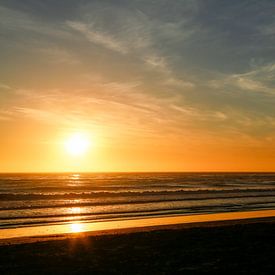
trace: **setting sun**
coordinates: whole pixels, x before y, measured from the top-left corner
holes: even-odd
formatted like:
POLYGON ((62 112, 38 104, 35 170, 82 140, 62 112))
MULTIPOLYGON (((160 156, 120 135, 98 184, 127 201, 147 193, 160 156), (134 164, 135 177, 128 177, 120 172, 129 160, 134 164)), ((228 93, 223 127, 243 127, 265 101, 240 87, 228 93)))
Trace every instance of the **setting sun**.
POLYGON ((89 138, 85 135, 81 133, 76 133, 71 136, 65 141, 65 148, 67 152, 71 155, 75 156, 79 156, 85 154, 88 150, 90 146, 90 142, 89 138))

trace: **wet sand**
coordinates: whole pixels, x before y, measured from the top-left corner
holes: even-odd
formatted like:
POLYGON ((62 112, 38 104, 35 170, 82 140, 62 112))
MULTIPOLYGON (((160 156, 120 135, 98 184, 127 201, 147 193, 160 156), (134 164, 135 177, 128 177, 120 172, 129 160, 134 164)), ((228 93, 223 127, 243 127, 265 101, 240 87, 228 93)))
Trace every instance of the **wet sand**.
POLYGON ((81 232, 93 232, 97 234, 102 231, 129 229, 137 229, 145 227, 151 227, 188 224, 190 225, 198 223, 203 224, 209 222, 216 222, 238 220, 243 220, 263 218, 275 217, 275 210, 259 210, 255 211, 231 212, 204 214, 182 215, 155 217, 151 217, 135 219, 114 220, 95 222, 78 222, 50 225, 14 228, 8 229, 0 229, 0 245, 6 239, 23 238, 38 236, 60 235, 81 232))
POLYGON ((5 240, 0 247, 0 274, 111 274, 173 274, 227 272, 233 273, 260 274, 274 274, 275 268, 274 260, 275 256, 275 217, 264 218, 205 222, 201 223, 181 224, 111 230, 95 232, 38 237, 13 239, 13 241, 5 240))

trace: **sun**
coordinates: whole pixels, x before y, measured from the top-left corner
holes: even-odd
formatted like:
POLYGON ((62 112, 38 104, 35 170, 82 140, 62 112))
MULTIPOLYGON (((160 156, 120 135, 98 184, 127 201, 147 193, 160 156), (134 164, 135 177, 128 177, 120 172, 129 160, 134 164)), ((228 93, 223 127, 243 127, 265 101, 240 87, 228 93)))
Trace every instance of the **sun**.
POLYGON ((80 133, 74 133, 76 134, 72 134, 65 142, 65 148, 67 152, 71 155, 76 156, 80 156, 86 154, 90 146, 90 141, 86 134, 80 133))

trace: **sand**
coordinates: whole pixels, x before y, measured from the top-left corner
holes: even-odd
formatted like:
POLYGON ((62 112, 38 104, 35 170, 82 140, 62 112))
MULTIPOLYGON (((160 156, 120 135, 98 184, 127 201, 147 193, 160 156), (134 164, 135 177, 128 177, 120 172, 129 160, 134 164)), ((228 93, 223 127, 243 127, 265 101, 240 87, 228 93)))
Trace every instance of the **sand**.
POLYGON ((0 229, 0 245, 2 240, 9 239, 37 236, 60 235, 78 232, 87 232, 89 233, 94 232, 97 234, 102 231, 129 229, 135 229, 139 230, 139 228, 165 226, 181 224, 180 225, 186 224, 190 225, 198 223, 202 225, 209 222, 215 222, 239 220, 247 220, 263 218, 275 217, 275 210, 259 210, 255 211, 229 212, 205 214, 181 215, 153 217, 131 219, 102 221, 96 222, 82 222, 82 223, 75 221, 72 223, 65 223, 49 225, 13 228, 9 229, 0 229))
POLYGON ((275 270, 274 260, 275 256, 275 218, 265 218, 208 222, 122 229, 74 234, 66 234, 54 236, 43 237, 23 238, 11 241, 5 240, 0 247, 0 274, 7 274, 173 274, 227 272, 233 273, 260 274, 274 274, 275 270))

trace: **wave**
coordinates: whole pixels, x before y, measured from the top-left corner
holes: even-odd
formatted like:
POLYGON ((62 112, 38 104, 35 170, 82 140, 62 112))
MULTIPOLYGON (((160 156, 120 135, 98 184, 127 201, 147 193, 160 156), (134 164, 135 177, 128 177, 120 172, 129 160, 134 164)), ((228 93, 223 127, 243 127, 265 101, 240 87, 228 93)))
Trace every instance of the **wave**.
POLYGON ((100 174, 81 174, 77 175, 67 174, 26 174, 0 175, 0 228, 76 221, 76 220, 87 221, 113 219, 121 219, 162 215, 170 215, 224 212, 257 209, 275 209, 275 173, 184 173, 102 173, 100 174))
POLYGON ((195 201, 188 202, 184 204, 178 204, 174 203, 170 204, 165 202, 155 203, 144 203, 138 208, 131 205, 127 205, 124 207, 120 207, 120 205, 116 208, 108 205, 108 206, 104 208, 99 206, 91 208, 83 209, 79 213, 71 212, 67 212, 65 207, 59 207, 59 214, 49 209, 49 211, 41 210, 43 211, 36 211, 34 208, 29 211, 23 211, 22 215, 19 211, 10 212, 6 211, 6 215, 1 215, 0 220, 19 219, 35 218, 56 217, 74 217, 88 215, 111 214, 136 213, 143 212, 147 212, 169 210, 194 209, 220 207, 224 208, 229 207, 243 207, 251 205, 254 206, 274 204, 275 206, 275 201, 274 199, 267 201, 262 201, 259 199, 247 201, 240 200, 236 199, 232 200, 223 200, 211 199, 206 202, 202 201, 199 204, 195 201))
POLYGON ((234 194, 228 193, 230 194, 219 194, 219 196, 211 197, 214 195, 212 194, 204 197, 200 196, 188 197, 181 198, 177 197, 171 197, 173 198, 165 197, 161 198, 157 197, 152 197, 140 199, 140 196, 135 200, 130 200, 132 201, 127 200, 121 201, 123 200, 103 201, 86 201, 82 202, 78 200, 74 201, 67 200, 59 202, 56 198, 53 202, 51 201, 47 201, 47 204, 41 204, 35 205, 36 201, 31 204, 26 205, 8 206, 0 206, 0 211, 15 210, 41 209, 48 208, 56 208, 65 207, 69 208, 74 207, 100 206, 110 205, 108 206, 116 205, 141 204, 145 203, 168 202, 173 202, 192 201, 196 201, 215 200, 220 199, 251 198, 269 198, 269 197, 273 198, 275 194, 266 193, 262 194, 257 193, 247 194, 248 193, 242 194, 234 194))
POLYGON ((40 200, 45 199, 47 200, 52 198, 57 199, 83 198, 96 197, 134 196, 140 196, 153 195, 158 196, 165 195, 169 195, 176 194, 174 195, 185 194, 198 194, 196 195, 210 193, 214 194, 236 192, 247 192, 245 193, 252 192, 274 192, 275 196, 275 188, 271 188, 267 189, 257 187, 259 188, 230 188, 221 190, 217 189, 202 188, 194 190, 194 189, 190 190, 182 189, 177 190, 155 191, 110 191, 112 192, 104 191, 98 191, 66 193, 42 193, 38 192, 32 193, 4 193, 0 194, 0 200, 40 200))
POLYGON ((0 228, 22 227, 27 226, 34 225, 53 224, 57 224, 67 222, 90 222, 114 220, 123 220, 127 219, 152 217, 163 216, 183 215, 206 214, 215 213, 219 213, 231 211, 237 212, 242 211, 248 211, 262 209, 274 209, 275 203, 269 203, 271 204, 248 205, 244 206, 238 205, 225 205, 221 207, 220 205, 216 205, 208 208, 202 207, 181 208, 175 209, 158 209, 139 212, 139 211, 108 213, 101 213, 86 215, 88 214, 70 216, 68 215, 49 216, 29 217, 21 217, 17 219, 7 219, 6 224, 2 219, 0 228))

